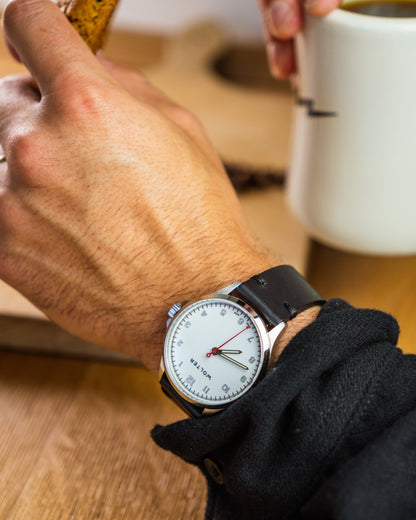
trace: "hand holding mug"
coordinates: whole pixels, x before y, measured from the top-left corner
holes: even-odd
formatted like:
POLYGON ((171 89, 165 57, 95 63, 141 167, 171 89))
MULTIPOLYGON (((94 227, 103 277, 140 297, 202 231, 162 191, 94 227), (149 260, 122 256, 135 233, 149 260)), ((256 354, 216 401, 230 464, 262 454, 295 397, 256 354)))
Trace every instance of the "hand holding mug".
POLYGON ((297 81, 297 105, 288 191, 291 208, 312 236, 334 247, 367 254, 414 254, 416 250, 416 207, 415 203, 416 185, 416 107, 414 96, 416 89, 416 64, 414 51, 416 44, 416 2, 360 2, 345 0, 342 8, 321 19, 306 15, 304 29, 296 38, 297 61, 299 69, 297 81))
MULTIPOLYGON (((301 30, 303 23, 303 8, 300 0, 259 0, 260 8, 262 12, 264 23, 264 28, 269 65, 271 72, 276 78, 283 79, 287 78, 293 74, 296 70, 296 66, 294 48, 294 37, 301 30)), ((303 5, 306 12, 311 15, 318 17, 324 16, 332 11, 340 4, 340 0, 306 0, 303 5)))

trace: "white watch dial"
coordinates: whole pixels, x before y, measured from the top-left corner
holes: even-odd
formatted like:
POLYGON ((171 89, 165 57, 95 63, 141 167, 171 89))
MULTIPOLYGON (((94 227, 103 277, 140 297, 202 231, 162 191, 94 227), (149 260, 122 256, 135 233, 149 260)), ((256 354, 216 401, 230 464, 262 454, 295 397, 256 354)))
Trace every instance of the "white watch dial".
POLYGON ((222 406, 241 396, 254 384, 260 373, 264 362, 264 347, 256 320, 247 310, 232 301, 219 298, 212 298, 197 302, 184 309, 175 319, 168 332, 164 350, 164 361, 167 374, 176 389, 186 397, 204 406, 214 408, 222 406))

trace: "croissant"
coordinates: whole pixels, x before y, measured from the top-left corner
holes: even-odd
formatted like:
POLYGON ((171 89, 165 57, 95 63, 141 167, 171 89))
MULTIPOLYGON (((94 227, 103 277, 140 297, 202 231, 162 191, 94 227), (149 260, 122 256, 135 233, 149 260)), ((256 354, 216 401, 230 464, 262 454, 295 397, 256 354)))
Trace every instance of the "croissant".
POLYGON ((108 24, 118 2, 118 0, 56 0, 56 3, 65 14, 71 23, 80 35, 89 46, 94 53, 101 48, 104 42, 105 35, 108 24))

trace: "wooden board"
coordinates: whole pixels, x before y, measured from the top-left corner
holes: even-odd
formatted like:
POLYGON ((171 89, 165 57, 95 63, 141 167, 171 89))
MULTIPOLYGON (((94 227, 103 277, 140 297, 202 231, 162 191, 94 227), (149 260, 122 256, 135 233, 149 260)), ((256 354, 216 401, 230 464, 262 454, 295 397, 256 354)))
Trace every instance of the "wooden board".
POLYGON ((1 480, 0 520, 87 520, 91 519, 108 520, 129 519, 133 520, 203 519, 206 492, 203 478, 199 471, 160 449, 152 442, 149 433, 156 423, 169 423, 185 416, 163 395, 154 377, 143 369, 120 367, 0 353, 0 404, 2 412, 2 426, 0 430, 0 456, 1 480))
MULTIPOLYGON (((246 57, 252 56, 246 66, 252 73, 252 79, 249 86, 243 76, 234 75, 235 81, 231 81, 232 74, 221 76, 215 64, 225 55, 229 55, 229 48, 234 49, 234 54, 238 59, 238 47, 230 46, 226 36, 217 26, 208 23, 204 23, 190 29, 172 40, 158 65, 146 69, 146 73, 153 82, 169 93, 170 97, 188 108, 199 116, 219 153, 226 162, 242 164, 261 171, 286 169, 288 161, 288 154, 294 98, 287 82, 275 83, 264 85, 264 76, 268 74, 264 51, 262 47, 252 50, 251 56, 244 47, 240 50, 246 57), (256 76, 260 78, 256 85, 256 76)), ((233 61, 228 59, 229 66, 233 67, 233 61)))

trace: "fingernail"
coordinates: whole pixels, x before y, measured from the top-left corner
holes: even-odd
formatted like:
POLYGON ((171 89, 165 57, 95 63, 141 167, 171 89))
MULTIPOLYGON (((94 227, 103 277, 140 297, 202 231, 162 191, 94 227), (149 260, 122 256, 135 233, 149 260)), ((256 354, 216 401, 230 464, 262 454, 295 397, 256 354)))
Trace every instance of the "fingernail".
POLYGON ((269 16, 270 30, 276 35, 278 35, 293 15, 293 10, 285 1, 277 0, 270 5, 269 12, 269 16))

